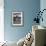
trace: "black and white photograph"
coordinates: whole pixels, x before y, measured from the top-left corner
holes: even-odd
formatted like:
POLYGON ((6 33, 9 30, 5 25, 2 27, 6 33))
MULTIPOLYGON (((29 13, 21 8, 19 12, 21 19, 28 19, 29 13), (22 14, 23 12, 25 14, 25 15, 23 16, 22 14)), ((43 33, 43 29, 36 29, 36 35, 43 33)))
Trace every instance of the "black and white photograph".
POLYGON ((22 26, 23 24, 23 13, 21 12, 12 12, 12 24, 16 26, 22 26))

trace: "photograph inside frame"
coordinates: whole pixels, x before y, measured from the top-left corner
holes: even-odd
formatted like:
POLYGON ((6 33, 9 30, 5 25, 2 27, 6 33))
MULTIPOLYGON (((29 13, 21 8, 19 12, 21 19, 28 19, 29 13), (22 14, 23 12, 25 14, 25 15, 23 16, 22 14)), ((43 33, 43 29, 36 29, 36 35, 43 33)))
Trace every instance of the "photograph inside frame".
POLYGON ((21 24, 21 13, 13 13, 13 24, 21 24))

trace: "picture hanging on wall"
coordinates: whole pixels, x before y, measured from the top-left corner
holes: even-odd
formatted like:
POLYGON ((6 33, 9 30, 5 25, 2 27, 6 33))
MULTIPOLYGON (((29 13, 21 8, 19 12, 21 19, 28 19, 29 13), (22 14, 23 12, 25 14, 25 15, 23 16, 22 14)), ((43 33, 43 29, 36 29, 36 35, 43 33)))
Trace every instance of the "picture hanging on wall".
POLYGON ((23 24, 23 12, 12 12, 12 25, 15 26, 22 26, 23 24))

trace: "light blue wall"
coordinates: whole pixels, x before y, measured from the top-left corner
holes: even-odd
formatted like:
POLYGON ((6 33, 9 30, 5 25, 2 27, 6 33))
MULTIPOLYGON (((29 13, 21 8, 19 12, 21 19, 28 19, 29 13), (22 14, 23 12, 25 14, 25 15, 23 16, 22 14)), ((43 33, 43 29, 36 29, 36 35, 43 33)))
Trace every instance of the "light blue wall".
POLYGON ((32 25, 32 21, 35 16, 36 18, 36 16, 35 12, 40 11, 37 9, 40 9, 40 0, 7 0, 3 1, 6 3, 4 3, 5 7, 4 12, 4 16, 5 24, 4 22, 5 26, 4 24, 5 28, 4 30, 5 30, 4 36, 5 34, 5 40, 10 41, 17 41, 21 38, 25 36, 30 30, 31 32, 32 25), (23 11, 24 13, 24 26, 22 27, 13 27, 11 23, 12 19, 11 21, 12 17, 11 18, 12 14, 12 10, 13 12, 15 8, 15 11, 23 11))
MULTIPOLYGON (((42 18, 43 16, 43 23, 41 20, 40 25, 41 25, 46 27, 46 10, 43 12, 42 18)), ((43 11, 41 10, 46 9, 46 4, 46 0, 41 0, 40 3, 40 10, 43 11)))

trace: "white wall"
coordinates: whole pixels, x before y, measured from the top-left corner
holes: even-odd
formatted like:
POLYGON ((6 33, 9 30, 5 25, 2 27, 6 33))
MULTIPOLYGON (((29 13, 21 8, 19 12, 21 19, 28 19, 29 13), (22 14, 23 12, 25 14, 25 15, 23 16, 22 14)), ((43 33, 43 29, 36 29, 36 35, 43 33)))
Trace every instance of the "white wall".
POLYGON ((4 0, 0 0, 0 42, 3 42, 4 40, 4 0))

